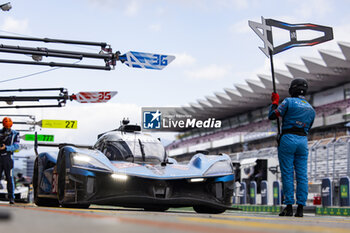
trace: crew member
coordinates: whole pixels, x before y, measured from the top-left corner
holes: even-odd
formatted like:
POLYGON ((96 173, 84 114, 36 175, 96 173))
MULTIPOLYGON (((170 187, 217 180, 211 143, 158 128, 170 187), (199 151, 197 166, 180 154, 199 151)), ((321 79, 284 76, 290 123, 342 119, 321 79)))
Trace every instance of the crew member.
POLYGON ((296 196, 298 207, 294 217, 303 217, 303 208, 306 204, 308 193, 307 160, 308 162, 308 145, 307 136, 315 118, 315 112, 311 105, 304 99, 308 88, 308 84, 306 80, 299 78, 292 79, 289 89, 289 93, 292 97, 286 98, 279 106, 279 95, 276 93, 272 93, 272 104, 269 113, 269 119, 274 120, 278 117, 282 117, 282 133, 279 138, 278 155, 282 177, 283 191, 285 199, 284 202, 286 206, 279 215, 282 216, 293 216, 293 212, 292 205, 295 203, 294 198, 294 172, 295 170, 297 185, 296 196))
POLYGON ((13 123, 10 117, 5 117, 2 122, 4 126, 0 132, 0 179, 4 170, 7 182, 8 197, 10 204, 14 204, 14 183, 12 173, 13 165, 14 163, 12 158, 13 152, 19 148, 19 135, 16 131, 11 129, 13 123))
POLYGON ((16 188, 20 185, 26 185, 26 180, 22 173, 17 173, 17 178, 15 178, 14 177, 15 183, 14 187, 16 188))

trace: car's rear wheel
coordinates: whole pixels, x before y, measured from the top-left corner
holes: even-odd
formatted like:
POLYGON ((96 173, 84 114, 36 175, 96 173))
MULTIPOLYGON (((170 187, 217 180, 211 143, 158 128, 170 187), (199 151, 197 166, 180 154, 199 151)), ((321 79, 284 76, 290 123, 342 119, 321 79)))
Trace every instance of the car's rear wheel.
POLYGON ((33 181, 34 200, 34 202, 37 206, 54 207, 58 207, 59 205, 58 200, 47 198, 42 198, 38 196, 39 190, 39 178, 38 157, 35 161, 34 168, 34 172, 32 181, 33 181))
POLYGON ((193 209, 198 213, 215 214, 219 214, 225 212, 226 210, 225 208, 217 207, 212 207, 201 205, 196 205, 198 206, 193 206, 193 209))

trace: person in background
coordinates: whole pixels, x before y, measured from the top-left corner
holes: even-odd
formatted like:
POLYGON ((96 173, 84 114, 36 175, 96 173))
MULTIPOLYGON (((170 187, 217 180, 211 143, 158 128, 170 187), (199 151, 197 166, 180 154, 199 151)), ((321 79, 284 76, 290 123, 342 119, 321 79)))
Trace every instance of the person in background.
POLYGON ((17 177, 15 179, 15 183, 14 187, 17 188, 17 187, 22 185, 27 186, 28 184, 27 180, 25 178, 22 173, 17 173, 17 177))
POLYGON ((272 104, 269 113, 269 120, 274 120, 282 116, 282 133, 279 138, 278 143, 278 155, 282 177, 283 193, 285 198, 284 203, 286 206, 279 215, 282 216, 293 216, 293 210, 292 205, 295 203, 294 198, 294 173, 295 171, 297 184, 296 197, 298 206, 294 217, 303 217, 303 208, 306 204, 308 193, 308 179, 307 172, 308 150, 308 143, 307 136, 315 118, 315 112, 311 105, 304 99, 308 89, 308 84, 306 80, 299 78, 292 79, 289 89, 290 98, 285 98, 279 106, 279 95, 276 93, 272 93, 272 104))
POLYGON ((10 117, 6 117, 2 119, 3 127, 0 131, 0 180, 4 171, 7 183, 8 197, 10 204, 14 204, 14 184, 12 172, 14 162, 12 158, 13 152, 19 149, 19 135, 16 131, 11 129, 13 123, 10 117))
POLYGON ((17 176, 16 182, 21 183, 27 182, 26 181, 26 180, 23 175, 22 173, 18 173, 17 176))

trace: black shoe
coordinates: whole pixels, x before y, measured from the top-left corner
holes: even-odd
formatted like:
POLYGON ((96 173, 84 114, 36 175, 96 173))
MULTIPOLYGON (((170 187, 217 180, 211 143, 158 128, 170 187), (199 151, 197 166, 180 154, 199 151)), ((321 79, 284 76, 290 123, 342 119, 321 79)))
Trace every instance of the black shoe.
POLYGON ((297 217, 303 217, 303 205, 299 204, 297 208, 297 210, 294 216, 297 217))
POLYGON ((9 201, 9 204, 15 204, 14 199, 11 198, 9 201))
POLYGON ((290 204, 286 206, 282 211, 283 212, 280 212, 279 216, 293 216, 293 211, 292 204, 291 206, 290 204))

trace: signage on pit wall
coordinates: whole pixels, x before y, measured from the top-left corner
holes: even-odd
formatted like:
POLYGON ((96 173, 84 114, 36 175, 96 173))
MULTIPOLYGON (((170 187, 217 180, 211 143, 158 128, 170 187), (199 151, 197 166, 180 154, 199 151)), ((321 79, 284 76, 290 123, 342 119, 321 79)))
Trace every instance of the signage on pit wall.
POLYGON ((331 206, 333 205, 333 201, 332 182, 329 178, 325 178, 323 180, 322 178, 321 191, 322 206, 324 207, 331 206))
POLYGON ((348 189, 349 189, 348 185, 342 185, 340 186, 341 192, 341 198, 347 198, 348 196, 348 189))
POLYGON ((350 216, 350 208, 343 208, 345 207, 340 208, 334 207, 336 208, 324 207, 316 207, 316 214, 319 215, 323 215, 340 216, 350 216))
POLYGON ((42 120, 42 128, 55 128, 72 129, 77 129, 77 124, 78 124, 77 120, 42 120))
POLYGON ((250 184, 250 204, 256 204, 256 199, 257 189, 257 185, 255 181, 251 181, 250 184))
POLYGON ((241 182, 241 184, 239 192, 240 200, 240 204, 246 204, 247 196, 246 197, 247 193, 246 191, 247 187, 246 182, 241 182))
POLYGON ((268 185, 267 181, 263 180, 265 181, 262 181, 260 186, 261 188, 261 204, 263 205, 267 205, 268 203, 268 185))
POLYGON ((273 204, 274 206, 281 205, 282 195, 281 190, 281 186, 279 181, 274 181, 273 184, 273 204))
POLYGON ((350 194, 349 196, 350 189, 349 191, 350 180, 348 176, 344 176, 346 177, 341 177, 339 182, 340 190, 340 206, 350 206, 350 194))

